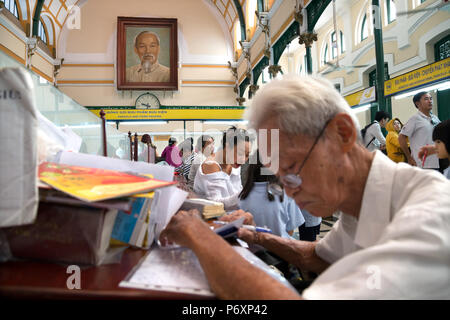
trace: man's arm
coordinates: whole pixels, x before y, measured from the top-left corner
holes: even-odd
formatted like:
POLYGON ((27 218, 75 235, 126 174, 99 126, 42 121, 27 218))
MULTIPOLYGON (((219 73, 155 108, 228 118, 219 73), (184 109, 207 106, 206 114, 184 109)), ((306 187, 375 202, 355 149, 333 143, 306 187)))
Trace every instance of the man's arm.
POLYGON ((296 266, 303 271, 310 271, 319 274, 328 268, 329 264, 318 256, 315 251, 316 242, 301 241, 284 238, 267 233, 257 233, 241 228, 239 231, 238 236, 248 243, 258 244, 277 255, 288 262, 296 266))
POLYGON ((385 138, 381 130, 381 126, 377 123, 376 123, 372 126, 373 128, 373 132, 372 132, 375 137, 379 142, 381 145, 381 146, 385 147, 386 143, 386 142, 385 138))
POLYGON ((399 134, 398 139, 400 146, 403 152, 406 156, 408 163, 413 166, 417 166, 417 165, 411 154, 407 145, 407 141, 406 138, 408 137, 402 134, 399 134))
POLYGON ((437 149, 436 149, 435 145, 426 145, 422 147, 421 147, 420 151, 419 149, 418 158, 421 160, 423 160, 423 157, 426 155, 424 154, 430 155, 435 154, 437 153, 437 149))
POLYGON ((298 294, 285 286, 270 276, 262 270, 252 265, 231 247, 226 241, 211 230, 207 224, 200 219, 197 212, 192 210, 188 212, 180 211, 174 216, 168 226, 161 234, 160 238, 163 244, 172 241, 189 248, 194 252, 199 260, 211 287, 218 297, 222 299, 297 299, 301 298, 298 294))

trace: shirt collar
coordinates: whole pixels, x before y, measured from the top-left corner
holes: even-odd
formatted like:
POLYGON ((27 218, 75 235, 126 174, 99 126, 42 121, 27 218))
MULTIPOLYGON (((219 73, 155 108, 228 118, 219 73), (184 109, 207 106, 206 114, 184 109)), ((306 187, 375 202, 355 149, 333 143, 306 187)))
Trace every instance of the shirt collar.
POLYGON ((354 241, 360 247, 366 248, 372 245, 378 241, 382 233, 390 222, 391 199, 395 168, 396 164, 384 156, 380 151, 376 151, 369 173, 365 187, 354 241))
MULTIPOLYGON (((155 64, 151 65, 150 70, 150 72, 153 72, 159 65, 159 64, 157 61, 155 64)), ((139 65, 138 66, 137 72, 141 72, 142 70, 142 66, 141 64, 139 65)))
POLYGON ((418 112, 419 116, 420 116, 428 120, 432 119, 431 118, 431 114, 430 116, 426 116, 424 113, 419 110, 418 112))

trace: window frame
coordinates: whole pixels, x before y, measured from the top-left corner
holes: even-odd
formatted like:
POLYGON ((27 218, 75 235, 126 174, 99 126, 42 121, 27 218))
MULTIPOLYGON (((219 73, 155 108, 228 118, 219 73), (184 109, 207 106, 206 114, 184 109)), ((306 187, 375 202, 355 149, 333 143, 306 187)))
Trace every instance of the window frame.
POLYGON ((365 40, 369 37, 369 29, 367 21, 367 13, 365 13, 362 20, 361 24, 360 35, 360 42, 361 42, 365 40), (366 37, 364 37, 364 32, 365 28, 367 30, 366 34, 367 33, 366 37))
POLYGON ((326 43, 325 46, 323 54, 323 60, 322 62, 324 66, 327 64, 328 60, 328 43, 326 43))
POLYGON ((337 36, 335 31, 333 31, 330 36, 331 46, 331 56, 332 60, 336 59, 338 54, 337 49, 337 36), (336 42, 336 46, 334 46, 334 42, 336 42), (335 39, 333 42, 333 35, 335 39))
POLYGON ((387 19, 387 24, 391 24, 392 22, 396 21, 397 16, 396 13, 396 8, 394 0, 386 0, 387 19), (395 8, 395 16, 392 20, 391 17, 392 9, 391 5, 393 4, 395 8))
POLYGON ((16 2, 16 0, 0 0, 0 2, 3 2, 5 8, 12 14, 20 21, 21 20, 20 15, 19 8, 16 2), (13 10, 11 10, 10 5, 11 7, 11 3, 13 3, 13 10), (7 3, 8 1, 8 5, 7 3))
POLYGON ((47 45, 48 45, 48 35, 45 24, 42 20, 42 19, 39 20, 38 29, 38 35, 41 40, 47 45), (44 38, 42 36, 43 34, 44 38))

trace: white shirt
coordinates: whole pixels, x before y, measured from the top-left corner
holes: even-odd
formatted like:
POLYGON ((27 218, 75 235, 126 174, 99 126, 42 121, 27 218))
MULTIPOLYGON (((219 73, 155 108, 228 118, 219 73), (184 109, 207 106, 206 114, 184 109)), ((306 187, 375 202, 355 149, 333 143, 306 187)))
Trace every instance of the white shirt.
POLYGON ((367 149, 371 151, 378 150, 380 149, 381 145, 386 145, 386 141, 384 136, 381 130, 381 127, 378 121, 375 120, 373 124, 371 126, 367 128, 364 139, 364 145, 367 149))
MULTIPOLYGON (((421 112, 419 110, 418 113, 411 117, 399 133, 409 137, 411 152, 414 159, 418 167, 422 167, 422 161, 418 158, 418 154, 421 147, 430 144, 435 144, 432 140, 432 135, 435 124, 436 126, 440 121, 437 117, 433 115, 430 118, 421 112), (434 125, 430 122, 434 121, 434 125)), ((427 156, 425 163, 423 167, 426 168, 439 168, 439 160, 436 154, 427 156)))
POLYGON ((201 152, 197 152, 199 153, 196 153, 192 162, 188 176, 188 180, 193 183, 194 180, 199 167, 206 159, 205 155, 201 152))
POLYGON ((377 150, 372 164, 364 191, 359 220, 343 213, 333 228, 316 246, 316 253, 323 259, 331 264, 302 294, 308 299, 450 299, 450 182, 437 172, 412 167, 405 163, 394 163, 377 150))
POLYGON ((305 220, 300 209, 292 198, 290 198, 284 193, 283 201, 281 202, 279 196, 275 196, 275 198, 272 202, 268 198, 267 192, 268 182, 254 182, 253 188, 245 199, 241 199, 239 205, 242 210, 252 213, 256 226, 267 227, 272 230, 273 234, 286 238, 294 239, 288 233, 288 231, 294 231, 305 222, 305 220))
MULTIPOLYGON (((242 190, 242 186, 240 174, 240 167, 236 169, 233 167, 230 175, 222 171, 216 172, 209 174, 204 174, 202 170, 202 166, 200 166, 195 177, 194 184, 194 192, 200 196, 210 200, 224 203, 224 207, 226 211, 230 211, 239 209, 239 194, 242 190)), ((214 161, 207 161, 210 162, 215 162, 220 167, 218 163, 214 161)))
POLYGON ((158 63, 154 63, 150 68, 150 72, 146 73, 144 72, 143 68, 140 64, 130 67, 126 69, 126 82, 170 82, 170 69, 167 67, 158 63))

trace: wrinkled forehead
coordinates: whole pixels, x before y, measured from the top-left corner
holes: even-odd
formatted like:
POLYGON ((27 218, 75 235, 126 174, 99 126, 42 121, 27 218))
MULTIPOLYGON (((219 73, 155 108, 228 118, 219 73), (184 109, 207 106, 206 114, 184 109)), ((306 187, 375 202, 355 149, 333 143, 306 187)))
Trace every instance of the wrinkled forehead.
POLYGON ((136 45, 138 45, 141 43, 145 42, 154 43, 158 43, 156 36, 152 34, 148 33, 144 33, 144 34, 139 35, 137 39, 136 40, 136 45))

